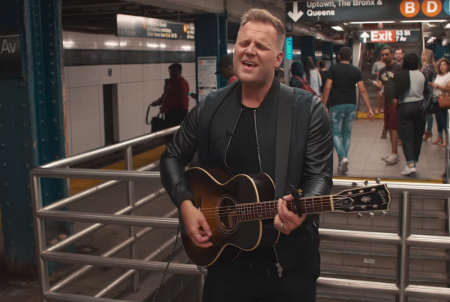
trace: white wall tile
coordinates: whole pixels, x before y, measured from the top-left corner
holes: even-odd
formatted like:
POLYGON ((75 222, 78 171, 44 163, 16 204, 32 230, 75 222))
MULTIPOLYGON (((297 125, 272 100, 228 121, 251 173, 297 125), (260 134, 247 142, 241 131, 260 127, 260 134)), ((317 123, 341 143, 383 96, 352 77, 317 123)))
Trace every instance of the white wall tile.
POLYGON ((97 70, 99 78, 99 83, 100 85, 111 84, 117 84, 121 82, 121 65, 99 65, 97 70), (108 69, 112 69, 112 76, 108 76, 108 69))
POLYGON ((159 80, 162 78, 170 76, 169 75, 167 69, 163 71, 162 68, 161 64, 146 64, 144 65, 143 66, 143 80, 144 82, 148 81, 159 80))
POLYGON ((100 49, 120 49, 120 37, 115 36, 111 35, 105 35, 97 34, 95 38, 97 42, 97 48, 100 49))
POLYGON ((121 65, 121 83, 136 82, 142 82, 143 80, 143 69, 142 64, 132 64, 128 65, 121 65))
POLYGON ((137 82, 131 83, 120 84, 121 87, 119 97, 119 103, 121 103, 120 126, 120 139, 121 141, 136 137, 144 134, 145 128, 145 121, 144 119, 145 113, 143 113, 143 82, 137 82))
POLYGON ((97 148, 101 146, 100 121, 98 86, 89 86, 91 87, 72 88, 69 90, 70 96, 70 106, 72 137, 72 153, 73 155, 97 148))
POLYGON ((123 50, 142 50, 142 46, 143 40, 142 38, 132 37, 119 37, 120 41, 120 49, 123 50))
POLYGON ((70 76, 69 78, 70 88, 90 86, 99 86, 99 74, 100 66, 74 66, 70 68, 70 76))
POLYGON ((69 88, 70 88, 70 67, 66 66, 68 67, 63 67, 64 79, 64 84, 66 89, 69 88))

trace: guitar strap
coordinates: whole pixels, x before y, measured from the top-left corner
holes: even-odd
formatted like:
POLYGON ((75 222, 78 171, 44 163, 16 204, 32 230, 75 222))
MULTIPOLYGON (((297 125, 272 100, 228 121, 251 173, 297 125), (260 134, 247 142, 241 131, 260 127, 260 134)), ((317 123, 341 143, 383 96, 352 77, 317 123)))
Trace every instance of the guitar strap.
POLYGON ((291 137, 292 119, 293 112, 294 90, 293 88, 280 83, 280 89, 278 107, 278 111, 276 145, 276 159, 275 182, 275 199, 282 198, 285 194, 287 186, 287 172, 291 137))

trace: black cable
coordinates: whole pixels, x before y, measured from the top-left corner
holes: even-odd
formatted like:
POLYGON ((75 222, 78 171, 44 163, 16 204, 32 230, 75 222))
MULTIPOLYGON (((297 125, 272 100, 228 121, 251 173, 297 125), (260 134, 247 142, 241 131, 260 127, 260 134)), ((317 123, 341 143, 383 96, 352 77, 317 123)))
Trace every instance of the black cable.
POLYGON ((179 225, 177 229, 176 239, 171 253, 169 257, 165 271, 162 278, 159 286, 156 291, 155 295, 152 301, 153 302, 155 302, 158 295, 158 293, 162 286, 166 275, 168 271, 169 266, 176 249, 177 244, 180 230, 180 229, 179 225))

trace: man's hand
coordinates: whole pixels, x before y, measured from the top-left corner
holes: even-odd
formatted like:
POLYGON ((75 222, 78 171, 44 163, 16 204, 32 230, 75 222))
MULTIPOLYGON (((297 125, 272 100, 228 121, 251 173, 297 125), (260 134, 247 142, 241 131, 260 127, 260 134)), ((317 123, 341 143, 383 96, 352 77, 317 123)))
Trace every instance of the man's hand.
POLYGON ((154 107, 159 105, 161 104, 157 101, 155 101, 151 103, 151 106, 154 107))
POLYGON ((294 197, 292 195, 288 195, 283 197, 283 199, 279 199, 277 205, 278 214, 276 216, 274 220, 274 225, 276 229, 283 233, 287 235, 297 228, 303 223, 306 218, 305 214, 301 217, 300 217, 294 213, 288 210, 287 205, 287 201, 293 201, 294 197))
POLYGON ((189 236, 196 246, 203 248, 207 248, 212 246, 212 242, 208 242, 212 235, 210 228, 202 212, 201 212, 196 208, 194 206, 190 200, 186 200, 181 203, 180 209, 181 215, 183 219, 186 231, 189 236))
POLYGON ((367 115, 369 120, 373 120, 373 114, 374 116, 373 111, 370 107, 367 112, 367 115))

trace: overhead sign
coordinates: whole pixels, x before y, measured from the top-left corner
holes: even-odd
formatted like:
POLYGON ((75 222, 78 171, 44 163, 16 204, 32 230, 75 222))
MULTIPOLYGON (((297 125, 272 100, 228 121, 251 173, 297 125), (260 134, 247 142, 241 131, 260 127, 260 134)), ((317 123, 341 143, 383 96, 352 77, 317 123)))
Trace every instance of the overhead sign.
POLYGON ((117 36, 138 37, 172 39, 191 40, 195 40, 195 29, 193 23, 183 23, 168 21, 160 19, 139 17, 140 16, 134 16, 118 14, 117 17, 117 36))
POLYGON ((286 2, 287 22, 315 22, 319 21, 324 22, 328 21, 351 22, 366 21, 411 20, 448 19, 450 15, 450 0, 352 0, 341 0, 337 1, 314 1, 292 2, 286 2))
POLYGON ((360 32, 359 37, 360 42, 365 43, 385 43, 408 42, 416 42, 420 40, 420 31, 416 30, 376 30, 372 31, 368 31, 360 32))
POLYGON ((293 38, 291 37, 287 37, 286 40, 286 59, 289 60, 293 60, 293 38))
POLYGON ((20 35, 8 35, 6 36, 0 36, 0 78, 15 78, 23 76, 22 71, 21 49, 20 40, 20 35))

